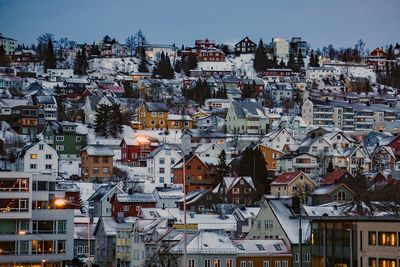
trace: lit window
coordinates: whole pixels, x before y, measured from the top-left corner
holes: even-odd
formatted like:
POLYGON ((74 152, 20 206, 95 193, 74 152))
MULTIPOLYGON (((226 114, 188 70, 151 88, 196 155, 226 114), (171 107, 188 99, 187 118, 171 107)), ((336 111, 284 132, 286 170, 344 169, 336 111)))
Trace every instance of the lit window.
POLYGON ((30 158, 33 159, 37 159, 37 154, 30 154, 30 158))

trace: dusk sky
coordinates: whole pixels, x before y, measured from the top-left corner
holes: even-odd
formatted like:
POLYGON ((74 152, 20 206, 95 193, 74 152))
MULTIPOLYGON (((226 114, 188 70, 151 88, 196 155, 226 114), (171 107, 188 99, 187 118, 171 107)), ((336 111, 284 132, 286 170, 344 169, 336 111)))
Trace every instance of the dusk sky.
POLYGON ((221 42, 234 43, 247 35, 258 43, 260 38, 267 42, 273 37, 283 37, 289 39, 294 36, 302 36, 314 49, 331 43, 336 47, 353 46, 358 39, 363 39, 369 49, 398 41, 400 33, 400 0, 246 0, 205 0, 201 1, 179 0, 146 0, 142 1, 130 0, 70 0, 66 1, 50 0, 0 0, 0 30, 5 36, 17 39, 19 43, 31 44, 36 42, 37 37, 46 32, 53 33, 56 39, 67 37, 80 43, 97 41, 107 34, 123 43, 128 35, 135 33, 138 29, 142 29, 150 43, 193 45, 195 39, 209 38, 221 42))

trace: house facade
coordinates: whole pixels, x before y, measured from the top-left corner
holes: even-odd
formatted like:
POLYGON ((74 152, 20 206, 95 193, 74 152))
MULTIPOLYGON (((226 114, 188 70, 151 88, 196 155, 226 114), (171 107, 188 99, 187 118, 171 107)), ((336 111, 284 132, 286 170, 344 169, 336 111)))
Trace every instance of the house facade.
POLYGON ((24 147, 22 151, 18 153, 16 162, 17 170, 29 173, 35 173, 58 174, 58 161, 59 157, 55 149, 43 141, 40 141, 24 147))
POLYGON ((235 52, 246 54, 250 53, 254 53, 256 50, 257 46, 250 38, 246 36, 246 37, 242 39, 242 40, 235 44, 235 52))
POLYGON ((232 102, 227 114, 226 119, 227 132, 231 134, 235 133, 244 134, 255 134, 266 133, 266 129, 267 119, 265 114, 264 109, 260 103, 248 101, 235 101, 232 102))
POLYGON ((167 106, 163 103, 158 103, 144 102, 140 107, 137 116, 137 120, 141 123, 143 128, 146 129, 163 129, 167 128, 168 122, 167 123, 168 115, 168 110, 167 106))
POLYGON ((102 182, 109 181, 113 175, 113 162, 114 152, 109 148, 103 145, 96 144, 87 146, 80 152, 81 162, 81 176, 84 180, 88 180, 102 182))

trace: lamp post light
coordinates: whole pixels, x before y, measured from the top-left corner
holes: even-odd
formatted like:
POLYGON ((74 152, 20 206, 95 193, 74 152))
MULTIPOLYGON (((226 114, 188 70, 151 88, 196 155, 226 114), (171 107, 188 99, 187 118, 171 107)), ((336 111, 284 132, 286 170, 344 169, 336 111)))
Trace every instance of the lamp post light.
POLYGON ((86 209, 88 221, 87 222, 87 240, 88 238, 87 245, 88 249, 87 256, 87 265, 90 267, 91 267, 91 262, 90 255, 91 251, 90 240, 90 218, 89 209, 84 206, 81 206, 77 204, 73 203, 70 202, 64 199, 57 199, 54 201, 54 205, 61 208, 65 207, 69 205, 71 206, 78 207, 85 211, 86 209))

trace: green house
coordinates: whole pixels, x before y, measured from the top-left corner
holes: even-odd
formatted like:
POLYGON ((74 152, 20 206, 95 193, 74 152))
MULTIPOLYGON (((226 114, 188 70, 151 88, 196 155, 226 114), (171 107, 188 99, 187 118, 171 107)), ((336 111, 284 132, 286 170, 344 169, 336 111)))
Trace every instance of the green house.
POLYGON ((82 134, 77 132, 77 125, 76 123, 64 121, 65 122, 48 122, 45 127, 43 131, 43 137, 45 142, 55 148, 61 160, 62 159, 79 159, 81 149, 85 147, 87 143, 86 138, 86 134, 82 134))

